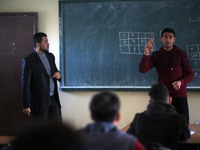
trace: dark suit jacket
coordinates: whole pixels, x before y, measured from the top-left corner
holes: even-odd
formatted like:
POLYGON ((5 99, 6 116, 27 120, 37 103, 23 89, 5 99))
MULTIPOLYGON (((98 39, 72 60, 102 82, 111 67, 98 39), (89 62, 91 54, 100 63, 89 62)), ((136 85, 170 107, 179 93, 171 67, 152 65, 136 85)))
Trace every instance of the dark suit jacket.
MULTIPOLYGON (((33 51, 31 54, 22 59, 22 66, 21 85, 22 107, 25 108, 31 107, 31 112, 35 115, 39 115, 45 113, 47 113, 49 104, 49 93, 50 89, 49 76, 47 73, 46 69, 43 64, 38 55, 36 51, 33 51)), ((47 51, 46 56, 49 62, 52 76, 55 72, 57 72, 58 70, 55 64, 55 58, 53 54, 48 52, 47 51)), ((57 81, 58 80, 54 79, 55 89, 55 94, 56 100, 60 106, 61 107, 58 94, 57 85, 57 81)))

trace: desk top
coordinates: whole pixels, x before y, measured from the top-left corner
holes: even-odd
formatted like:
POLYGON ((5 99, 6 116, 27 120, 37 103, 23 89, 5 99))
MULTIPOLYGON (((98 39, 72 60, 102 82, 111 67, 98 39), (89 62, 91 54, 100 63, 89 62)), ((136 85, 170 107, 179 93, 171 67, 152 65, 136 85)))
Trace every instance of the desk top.
POLYGON ((0 144, 9 144, 14 138, 14 136, 0 136, 0 144))
MULTIPOLYGON (((197 144, 200 144, 200 124, 189 124, 189 126, 190 130, 195 132, 195 133, 191 135, 191 138, 185 141, 179 143, 197 144)), ((9 144, 14 138, 14 136, 0 136, 0 144, 9 144)), ((128 124, 128 125, 122 128, 121 130, 125 132, 127 131, 130 126, 130 124, 128 124)))
POLYGON ((189 124, 189 126, 190 130, 195 132, 195 133, 191 135, 191 137, 187 140, 183 142, 180 143, 196 144, 200 144, 200 124, 189 124))
MULTIPOLYGON (((197 144, 200 144, 200 124, 189 124, 189 128, 190 130, 195 132, 195 133, 191 135, 191 137, 187 140, 179 143, 197 144)), ((129 123, 128 125, 122 128, 121 130, 125 132, 129 129, 130 125, 129 123)))

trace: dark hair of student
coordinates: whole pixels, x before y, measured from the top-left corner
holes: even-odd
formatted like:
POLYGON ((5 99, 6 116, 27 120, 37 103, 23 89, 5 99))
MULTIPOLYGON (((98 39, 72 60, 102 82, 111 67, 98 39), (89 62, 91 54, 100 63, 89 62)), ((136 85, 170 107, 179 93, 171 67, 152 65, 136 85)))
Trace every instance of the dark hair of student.
POLYGON ((11 144, 11 150, 59 150, 80 150, 81 146, 82 146, 81 143, 80 139, 76 132, 71 127, 67 125, 57 124, 43 124, 36 127, 34 127, 25 131, 20 134, 15 139, 11 144))
POLYGON ((171 28, 166 28, 164 29, 163 29, 161 33, 161 37, 162 37, 164 33, 169 32, 167 33, 172 33, 174 36, 175 38, 175 31, 171 28))
POLYGON ((90 109, 92 116, 95 121, 102 121, 113 122, 116 117, 116 116, 119 111, 120 107, 120 103, 119 99, 117 95, 111 92, 104 92, 94 95, 93 97, 90 104, 90 109))
POLYGON ((158 84, 153 85, 149 91, 149 95, 152 101, 160 101, 164 102, 168 99, 169 95, 169 94, 168 90, 166 86, 160 83, 156 83, 158 84))
POLYGON ((39 43, 41 43, 42 39, 42 37, 47 37, 47 35, 45 33, 40 32, 36 33, 33 37, 33 45, 35 49, 36 45, 37 41, 39 43))

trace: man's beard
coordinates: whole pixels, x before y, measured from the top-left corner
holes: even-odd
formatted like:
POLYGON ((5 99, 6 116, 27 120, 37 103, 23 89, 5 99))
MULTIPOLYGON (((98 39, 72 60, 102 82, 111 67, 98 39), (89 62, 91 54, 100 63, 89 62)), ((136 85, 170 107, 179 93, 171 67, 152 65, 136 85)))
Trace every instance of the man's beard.
POLYGON ((49 50, 48 49, 44 49, 40 47, 40 50, 44 53, 48 52, 49 50))

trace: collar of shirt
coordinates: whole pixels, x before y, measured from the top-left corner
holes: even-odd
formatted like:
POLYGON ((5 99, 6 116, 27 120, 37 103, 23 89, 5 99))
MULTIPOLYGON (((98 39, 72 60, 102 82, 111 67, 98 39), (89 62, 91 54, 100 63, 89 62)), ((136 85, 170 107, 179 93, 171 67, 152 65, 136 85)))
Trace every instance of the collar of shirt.
POLYGON ((98 121, 92 124, 90 124, 86 127, 87 129, 87 131, 92 132, 96 132, 107 133, 111 131, 116 131, 117 129, 117 127, 110 122, 102 122, 98 121))

